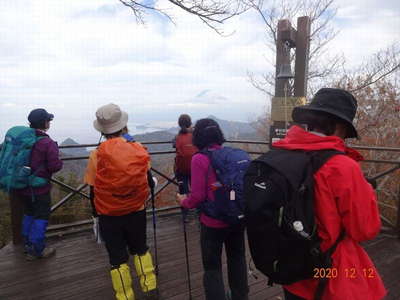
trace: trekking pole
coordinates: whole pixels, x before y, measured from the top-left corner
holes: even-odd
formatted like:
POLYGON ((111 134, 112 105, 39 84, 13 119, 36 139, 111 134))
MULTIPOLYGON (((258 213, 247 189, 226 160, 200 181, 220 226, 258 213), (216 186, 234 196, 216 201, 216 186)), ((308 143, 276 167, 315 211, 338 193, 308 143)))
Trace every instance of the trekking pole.
MULTIPOLYGON (((192 300, 191 285, 190 268, 189 261, 188 248, 187 235, 185 219, 184 212, 184 210, 181 206, 182 221, 183 225, 184 237, 185 251, 186 261, 186 265, 188 281, 189 296, 189 300, 192 300)), ((179 194, 184 194, 183 188, 183 184, 180 180, 178 183, 179 190, 179 194)))
POLYGON ((152 205, 152 211, 153 227, 153 231, 155 258, 155 266, 156 264, 155 270, 155 272, 158 276, 158 261, 157 244, 156 227, 156 223, 155 204, 155 194, 154 190, 155 188, 155 184, 153 180, 153 184, 150 186, 152 205))

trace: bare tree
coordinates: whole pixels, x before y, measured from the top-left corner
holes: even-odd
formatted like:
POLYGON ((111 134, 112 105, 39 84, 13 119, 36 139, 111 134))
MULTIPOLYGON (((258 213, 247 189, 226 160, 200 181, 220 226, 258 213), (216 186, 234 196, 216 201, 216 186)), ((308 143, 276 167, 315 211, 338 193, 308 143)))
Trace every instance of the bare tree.
MULTIPOLYGON (((309 16, 311 24, 308 81, 308 94, 312 95, 322 86, 347 86, 351 81, 352 85, 351 91, 356 91, 364 89, 384 79, 390 79, 393 83, 396 79, 398 85, 400 76, 398 71, 400 66, 400 44, 394 44, 387 48, 380 51, 373 55, 357 68, 347 69, 345 65, 345 57, 341 54, 329 54, 329 43, 335 38, 338 33, 331 25, 332 21, 336 15, 337 10, 334 6, 334 0, 302 0, 298 1, 282 0, 276 0, 265 3, 264 0, 247 0, 252 8, 256 10, 261 17, 265 25, 267 44, 272 53, 276 53, 277 33, 278 21, 282 19, 289 19, 294 26, 297 16, 309 16)), ((258 77, 253 73, 248 71, 249 79, 253 86, 272 97, 274 92, 275 78, 275 55, 268 62, 271 70, 258 77)), ((268 110, 266 116, 259 117, 257 124, 264 128, 259 130, 268 131, 269 122, 264 123, 260 120, 268 120, 270 116, 268 110)), ((289 91, 293 90, 293 82, 289 82, 289 91)), ((294 54, 290 59, 294 62, 294 54)))
POLYGON ((345 85, 357 83, 358 84, 348 89, 353 93, 373 85, 384 79, 389 80, 393 83, 397 80, 399 80, 400 60, 400 44, 396 43, 384 49, 379 50, 378 52, 372 55, 369 59, 352 70, 346 70, 342 73, 339 73, 341 78, 334 83, 337 85, 345 85))
MULTIPOLYGON (((308 82, 309 86, 309 92, 313 93, 316 87, 320 82, 322 78, 326 78, 336 73, 344 64, 344 58, 341 54, 329 55, 327 45, 335 38, 338 32, 331 25, 331 21, 336 15, 337 10, 334 6, 334 0, 301 0, 297 1, 285 0, 277 0, 265 2, 265 0, 248 0, 248 5, 252 8, 259 14, 265 25, 267 41, 267 47, 275 53, 276 52, 277 32, 277 25, 279 20, 284 19, 289 19, 294 26, 297 17, 302 16, 309 16, 311 24, 309 62, 308 82)), ((268 61, 272 71, 267 72, 260 77, 255 76, 252 72, 248 72, 249 79, 253 86, 271 96, 273 96, 273 88, 275 84, 275 61, 268 61)), ((294 59, 294 55, 292 55, 292 62, 294 59)))
MULTIPOLYGON (((348 77, 337 86, 348 90, 352 90, 358 101, 358 113, 355 121, 358 132, 361 139, 353 142, 358 145, 396 147, 400 147, 400 138, 399 134, 400 122, 400 87, 395 83, 394 78, 398 75, 399 71, 392 72, 385 76, 379 74, 376 78, 382 77, 378 80, 373 80, 371 75, 375 74, 375 67, 372 71, 364 68, 359 70, 361 74, 356 77, 350 78, 348 77)), ((400 170, 389 174, 378 181, 378 187, 377 192, 382 219, 388 224, 395 225, 396 216, 396 200, 400 191, 400 170)), ((394 152, 376 151, 371 150, 362 152, 367 159, 380 160, 399 160, 399 153, 394 152)), ((363 166, 364 172, 370 177, 392 169, 395 165, 389 165, 373 163, 365 163, 363 166)))
MULTIPOLYGON (((200 20, 219 34, 223 34, 220 25, 225 21, 246 11, 248 7, 243 1, 239 0, 166 0, 170 3, 199 18, 200 20)), ((150 2, 147 5, 145 1, 128 0, 118 0, 124 5, 131 9, 138 22, 144 23, 144 16, 147 11, 155 11, 167 17, 170 21, 174 23, 173 16, 167 10, 157 7, 157 2, 150 2)))
POLYGON ((400 76, 400 50, 398 45, 395 44, 372 55, 369 60, 353 70, 347 70, 339 75, 342 76, 334 80, 329 86, 345 89, 353 93, 358 100, 358 111, 356 120, 358 129, 361 136, 365 136, 364 140, 373 145, 390 145, 395 143, 397 147, 400 143, 398 138, 400 123, 399 113, 400 107, 400 89, 398 83, 400 76), (371 135, 375 136, 371 140, 371 135))

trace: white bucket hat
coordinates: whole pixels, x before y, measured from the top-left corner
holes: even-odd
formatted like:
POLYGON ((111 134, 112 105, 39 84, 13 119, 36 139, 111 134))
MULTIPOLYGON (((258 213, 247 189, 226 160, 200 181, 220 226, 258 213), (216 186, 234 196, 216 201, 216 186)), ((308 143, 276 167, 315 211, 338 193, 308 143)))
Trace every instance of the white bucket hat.
POLYGON ((118 105, 111 103, 99 108, 96 112, 96 119, 93 124, 95 129, 99 131, 104 134, 111 134, 119 131, 124 128, 127 124, 128 120, 128 114, 120 109, 118 105))

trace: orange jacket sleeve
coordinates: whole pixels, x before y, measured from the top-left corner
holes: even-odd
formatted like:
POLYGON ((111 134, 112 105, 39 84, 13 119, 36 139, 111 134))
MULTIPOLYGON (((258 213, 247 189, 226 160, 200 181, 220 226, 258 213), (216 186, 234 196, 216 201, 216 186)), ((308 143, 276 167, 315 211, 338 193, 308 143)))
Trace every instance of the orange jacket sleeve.
POLYGON ((94 186, 95 176, 96 176, 97 164, 97 150, 93 150, 90 154, 84 177, 84 182, 89 185, 92 186, 94 186))

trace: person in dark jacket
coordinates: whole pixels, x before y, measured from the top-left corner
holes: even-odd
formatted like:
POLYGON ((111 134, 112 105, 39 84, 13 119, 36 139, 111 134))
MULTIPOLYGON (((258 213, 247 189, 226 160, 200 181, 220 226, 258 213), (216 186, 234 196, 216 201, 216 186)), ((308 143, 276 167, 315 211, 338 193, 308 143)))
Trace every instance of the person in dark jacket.
MULTIPOLYGON (((24 205, 24 215, 22 223, 22 233, 27 260, 33 260, 49 257, 55 253, 55 249, 50 247, 46 247, 45 238, 45 234, 47 227, 50 214, 51 200, 50 192, 51 188, 50 181, 46 185, 38 187, 30 187, 17 191, 17 195, 22 201, 24 205)), ((30 127, 36 129, 36 135, 43 137, 33 146, 31 154, 30 165, 33 174, 40 177, 50 180, 52 174, 60 170, 63 164, 59 157, 59 151, 57 143, 50 138, 46 132, 50 127, 50 123, 53 119, 54 115, 47 112, 45 109, 39 108, 31 111, 28 117, 30 127)))

